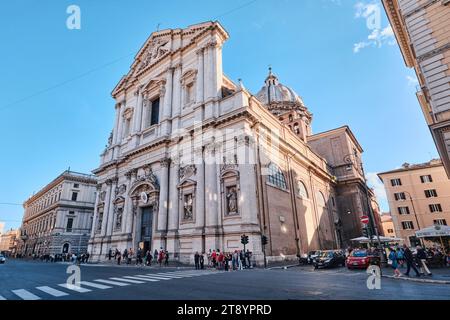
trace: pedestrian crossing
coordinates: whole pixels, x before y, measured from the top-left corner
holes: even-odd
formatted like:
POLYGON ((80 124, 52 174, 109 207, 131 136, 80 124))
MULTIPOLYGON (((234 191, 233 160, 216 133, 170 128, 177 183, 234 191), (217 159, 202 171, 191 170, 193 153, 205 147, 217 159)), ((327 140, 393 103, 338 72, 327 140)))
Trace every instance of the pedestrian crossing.
POLYGON ((19 289, 11 290, 11 295, 6 294, 6 297, 0 295, 0 300, 15 300, 19 299, 24 300, 40 300, 44 299, 66 297, 76 293, 86 293, 91 292, 94 290, 105 290, 132 285, 137 285, 148 284, 173 280, 220 274, 226 271, 188 271, 184 271, 153 273, 130 275, 111 277, 104 279, 97 279, 89 281, 81 281, 76 284, 70 284, 64 283, 58 284, 52 287, 48 286, 39 286, 32 289, 19 289))

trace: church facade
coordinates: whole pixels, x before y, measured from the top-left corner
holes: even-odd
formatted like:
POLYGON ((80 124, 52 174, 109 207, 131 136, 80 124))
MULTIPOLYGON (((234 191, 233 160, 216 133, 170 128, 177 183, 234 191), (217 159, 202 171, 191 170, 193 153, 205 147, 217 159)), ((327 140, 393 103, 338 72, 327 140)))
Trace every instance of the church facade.
POLYGON ((127 75, 122 78, 112 93, 116 114, 114 127, 98 168, 94 170, 98 180, 93 226, 88 249, 94 260, 103 260, 110 249, 153 250, 163 248, 169 251, 173 259, 192 263, 194 253, 218 249, 229 253, 243 248, 239 240, 243 234, 250 236, 248 247, 257 262, 262 262, 263 250, 260 236, 267 235, 269 242, 264 251, 271 260, 293 258, 314 249, 334 249, 345 246, 349 238, 361 235, 359 218, 366 210, 363 190, 364 180, 359 167, 363 150, 347 126, 314 135, 311 128, 312 116, 302 99, 291 89, 283 85, 271 71, 259 93, 253 95, 240 82, 234 83, 222 71, 222 46, 230 36, 218 22, 207 22, 182 29, 171 29, 152 33, 137 55, 127 75))

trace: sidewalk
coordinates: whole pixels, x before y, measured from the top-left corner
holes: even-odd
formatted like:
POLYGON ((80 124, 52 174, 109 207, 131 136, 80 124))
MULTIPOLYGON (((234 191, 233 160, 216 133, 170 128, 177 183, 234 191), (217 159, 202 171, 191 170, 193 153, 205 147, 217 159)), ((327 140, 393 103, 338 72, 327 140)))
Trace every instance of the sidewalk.
MULTIPOLYGON (((417 278, 413 270, 410 271, 410 277, 404 276, 397 278, 392 275, 392 269, 388 268, 383 269, 383 277, 400 280, 425 283, 442 284, 450 284, 450 267, 440 268, 430 269, 432 276, 425 275, 417 278)), ((406 270, 406 268, 401 268, 399 269, 403 274, 406 270)))

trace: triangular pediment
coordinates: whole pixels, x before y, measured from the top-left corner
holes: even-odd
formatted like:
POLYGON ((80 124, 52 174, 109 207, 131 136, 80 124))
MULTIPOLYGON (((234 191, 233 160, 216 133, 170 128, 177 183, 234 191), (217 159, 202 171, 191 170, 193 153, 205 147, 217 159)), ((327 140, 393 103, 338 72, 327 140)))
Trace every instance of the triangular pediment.
POLYGON ((208 21, 203 23, 193 25, 183 29, 168 29, 152 33, 138 52, 132 65, 127 75, 122 78, 112 93, 113 96, 127 87, 141 74, 165 58, 176 52, 189 46, 209 30, 217 28, 224 38, 227 39, 228 35, 221 25, 217 22, 208 21))

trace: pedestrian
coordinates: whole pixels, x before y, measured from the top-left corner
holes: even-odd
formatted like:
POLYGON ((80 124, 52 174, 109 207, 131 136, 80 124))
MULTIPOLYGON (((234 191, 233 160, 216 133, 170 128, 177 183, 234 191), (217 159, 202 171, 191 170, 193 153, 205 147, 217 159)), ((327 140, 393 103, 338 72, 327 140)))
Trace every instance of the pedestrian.
POLYGON ((224 267, 225 271, 228 271, 229 269, 229 263, 230 257, 228 253, 227 252, 224 256, 224 267))
POLYGON ((162 266, 162 265, 164 258, 164 250, 163 252, 162 247, 159 253, 158 262, 160 266, 161 268, 162 266))
POLYGON ((116 251, 115 260, 117 257, 117 264, 120 265, 121 263, 121 259, 122 257, 120 251, 118 251, 117 253, 116 251))
POLYGON ((154 252, 154 259, 156 263, 158 262, 159 254, 157 249, 155 249, 154 252))
POLYGON ((151 266, 152 256, 152 255, 149 249, 146 254, 146 264, 147 266, 151 266))
POLYGON ((402 248, 399 248, 396 250, 397 254, 397 259, 399 266, 399 267, 403 268, 404 266, 405 261, 404 257, 404 253, 402 248))
POLYGON ((195 269, 198 270, 200 269, 200 256, 198 252, 196 252, 194 256, 194 259, 195 269))
POLYGON ((246 267, 245 254, 241 249, 239 253, 239 258, 241 262, 241 270, 244 269, 246 269, 247 265, 246 267))
POLYGON ((222 270, 224 266, 224 255, 222 251, 221 253, 219 249, 216 251, 219 252, 219 255, 217 259, 218 263, 218 270, 222 270))
POLYGON ((112 256, 112 249, 110 248, 108 252, 108 260, 111 260, 112 256))
POLYGON ((420 263, 419 265, 420 267, 420 272, 423 276, 425 273, 426 272, 428 276, 431 276, 432 274, 429 269, 427 265, 427 256, 425 250, 420 246, 418 246, 416 247, 417 251, 417 258, 420 263))
POLYGON ((164 256, 165 260, 164 264, 167 268, 169 265, 169 253, 166 249, 165 254, 165 258, 164 256))
POLYGON ((204 268, 204 253, 202 253, 199 258, 200 265, 200 269, 203 270, 204 268))
POLYGON ((232 269, 235 270, 236 270, 237 266, 237 260, 238 258, 237 251, 236 249, 232 255, 232 269))
POLYGON ((211 263, 213 268, 215 268, 216 267, 217 255, 216 251, 214 249, 213 252, 211 254, 211 263))
POLYGON ((251 268, 251 255, 252 255, 250 251, 249 250, 248 248, 247 251, 245 254, 246 264, 247 268, 251 268))
POLYGON ((417 277, 420 277, 420 275, 414 263, 414 259, 413 255, 411 251, 406 244, 403 244, 403 250, 404 256, 407 266, 407 270, 405 274, 408 278, 409 277, 410 269, 412 268, 415 272, 417 277))
POLYGON ((395 277, 400 277, 401 275, 401 273, 398 268, 397 252, 395 248, 391 248, 391 250, 388 259, 388 264, 393 268, 395 277))

